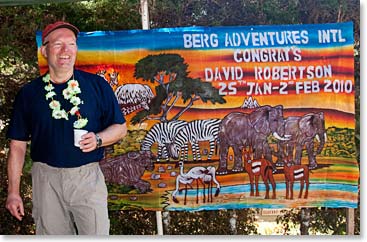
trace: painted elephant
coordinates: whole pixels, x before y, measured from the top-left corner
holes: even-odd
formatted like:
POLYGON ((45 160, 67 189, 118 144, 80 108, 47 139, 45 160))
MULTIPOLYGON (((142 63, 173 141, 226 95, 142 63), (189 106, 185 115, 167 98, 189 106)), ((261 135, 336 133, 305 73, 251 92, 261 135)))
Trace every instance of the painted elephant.
MULTIPOLYGON (((267 105, 258 108, 255 110, 248 114, 240 112, 233 112, 224 117, 220 126, 218 137, 220 146, 220 158, 219 167, 217 171, 218 174, 227 174, 227 161, 229 148, 232 147, 234 154, 234 165, 232 171, 238 172, 239 171, 243 171, 243 166, 242 155, 243 149, 249 146, 254 150, 254 159, 262 158, 263 157, 272 162, 272 152, 267 141, 268 136, 273 133, 274 137, 285 140, 284 133, 284 129, 283 106, 279 105, 274 107, 267 105)), ((275 170, 275 165, 272 163, 274 168, 275 170)))
POLYGON ((316 155, 321 153, 327 139, 325 127, 324 112, 317 113, 308 113, 303 116, 292 116, 285 119, 285 135, 289 135, 292 137, 286 141, 278 141, 278 150, 276 154, 278 156, 278 160, 276 163, 277 166, 283 166, 283 159, 285 155, 294 155, 294 160, 295 164, 301 164, 302 152, 304 146, 306 146, 309 162, 309 168, 312 169, 317 168, 316 155), (314 147, 315 145, 315 138, 319 141, 319 145, 316 151, 314 147))

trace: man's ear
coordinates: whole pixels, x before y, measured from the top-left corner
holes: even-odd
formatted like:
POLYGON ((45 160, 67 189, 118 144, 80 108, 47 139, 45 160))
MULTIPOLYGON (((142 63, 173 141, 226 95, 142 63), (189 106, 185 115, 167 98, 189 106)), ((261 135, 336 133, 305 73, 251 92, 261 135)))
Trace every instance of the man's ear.
POLYGON ((46 46, 42 45, 40 48, 41 53, 43 57, 47 59, 47 55, 46 46))

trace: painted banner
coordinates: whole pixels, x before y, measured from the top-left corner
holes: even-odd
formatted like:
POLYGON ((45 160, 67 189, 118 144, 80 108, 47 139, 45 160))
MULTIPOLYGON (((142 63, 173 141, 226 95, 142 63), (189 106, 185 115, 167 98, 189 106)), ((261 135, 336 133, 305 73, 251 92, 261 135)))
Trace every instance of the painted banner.
MULTIPOLYGON (((81 32, 78 39, 77 68, 100 75, 110 84, 115 93, 128 125, 128 134, 123 140, 106 148, 105 157, 100 164, 108 185, 110 209, 133 209, 181 211, 254 208, 341 207, 356 208, 358 204, 359 170, 356 158, 355 135, 355 90, 354 73, 353 24, 348 22, 310 25, 237 26, 229 27, 191 27, 142 30, 81 32)), ((40 69, 42 74, 48 70, 46 61, 38 52, 40 69)), ((41 33, 37 33, 37 43, 41 46, 41 33)))

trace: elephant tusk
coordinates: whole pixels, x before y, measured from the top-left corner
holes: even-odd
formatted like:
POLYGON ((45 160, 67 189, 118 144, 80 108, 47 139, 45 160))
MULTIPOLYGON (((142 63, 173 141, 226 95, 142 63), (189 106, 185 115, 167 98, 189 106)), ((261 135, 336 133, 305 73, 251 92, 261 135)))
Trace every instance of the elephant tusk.
MULTIPOLYGON (((318 134, 314 137, 316 138, 319 143, 320 141, 320 136, 318 134)), ((325 131, 324 136, 324 141, 327 142, 327 135, 325 131)))
POLYGON ((286 141, 290 140, 290 135, 286 135, 289 137, 284 137, 278 136, 280 135, 276 132, 274 132, 273 135, 276 139, 284 141, 286 141))
POLYGON ((316 138, 318 142, 320 142, 320 138, 318 134, 316 134, 315 138, 316 138))

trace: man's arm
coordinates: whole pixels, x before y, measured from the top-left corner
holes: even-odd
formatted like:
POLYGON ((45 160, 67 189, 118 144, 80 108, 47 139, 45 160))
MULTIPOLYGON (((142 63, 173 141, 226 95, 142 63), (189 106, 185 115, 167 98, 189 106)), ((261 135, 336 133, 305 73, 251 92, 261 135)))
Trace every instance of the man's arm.
POLYGON ((10 149, 8 159, 8 195, 6 203, 6 207, 14 217, 15 217, 19 220, 22 220, 22 216, 24 216, 24 208, 22 200, 20 194, 20 182, 25 156, 27 144, 25 141, 11 140, 10 143, 10 149))
MULTIPOLYGON (((123 124, 114 124, 108 127, 104 130, 98 133, 102 140, 102 146, 107 146, 115 143, 125 137, 127 130, 126 122, 123 124)), ((82 136, 83 140, 80 142, 82 151, 84 152, 88 152, 92 151, 97 148, 97 144, 95 134, 96 133, 90 132, 82 136)))

